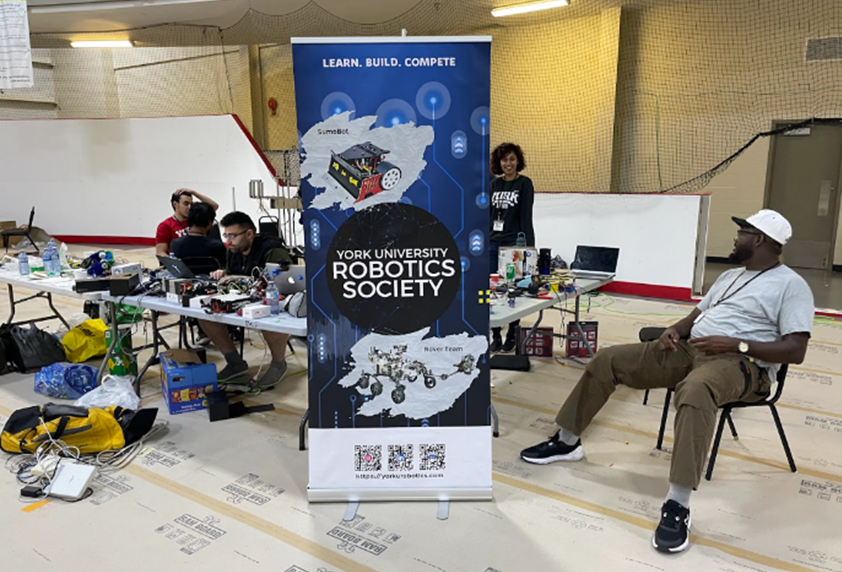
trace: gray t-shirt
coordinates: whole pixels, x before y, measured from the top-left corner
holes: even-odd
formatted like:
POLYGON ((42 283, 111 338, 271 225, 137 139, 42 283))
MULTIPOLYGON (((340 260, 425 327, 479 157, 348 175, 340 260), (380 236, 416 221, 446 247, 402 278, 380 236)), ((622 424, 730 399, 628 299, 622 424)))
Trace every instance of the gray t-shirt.
MULTIPOLYGON (((720 276, 697 307, 703 313, 691 329, 690 338, 719 335, 732 337, 749 342, 753 341, 768 342, 779 341, 784 335, 803 332, 810 334, 815 310, 812 292, 804 279, 788 267, 781 265, 763 273, 739 268, 728 270, 720 276)), ((768 368, 770 379, 774 382, 779 365, 756 360, 760 367, 768 368)))

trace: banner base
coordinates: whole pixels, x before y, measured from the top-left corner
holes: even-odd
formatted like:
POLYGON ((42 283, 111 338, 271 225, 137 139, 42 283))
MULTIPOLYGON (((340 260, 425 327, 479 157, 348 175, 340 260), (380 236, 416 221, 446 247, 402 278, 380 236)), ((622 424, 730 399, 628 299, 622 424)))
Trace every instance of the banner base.
POLYGON ((358 502, 421 501, 493 501, 492 488, 410 489, 312 489, 308 487, 307 494, 308 502, 358 502))

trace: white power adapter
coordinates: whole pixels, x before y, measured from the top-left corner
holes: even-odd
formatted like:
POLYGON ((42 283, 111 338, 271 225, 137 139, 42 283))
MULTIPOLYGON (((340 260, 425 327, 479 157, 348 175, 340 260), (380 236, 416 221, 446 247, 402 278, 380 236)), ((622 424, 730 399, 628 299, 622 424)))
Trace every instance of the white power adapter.
POLYGON ((43 477, 52 475, 60 459, 58 456, 47 456, 29 470, 31 474, 37 477, 43 477))
POLYGON ((60 498, 66 500, 79 500, 85 495, 88 488, 96 473, 96 467, 91 465, 73 463, 66 461, 58 465, 56 472, 49 485, 44 489, 44 493, 49 496, 60 498))

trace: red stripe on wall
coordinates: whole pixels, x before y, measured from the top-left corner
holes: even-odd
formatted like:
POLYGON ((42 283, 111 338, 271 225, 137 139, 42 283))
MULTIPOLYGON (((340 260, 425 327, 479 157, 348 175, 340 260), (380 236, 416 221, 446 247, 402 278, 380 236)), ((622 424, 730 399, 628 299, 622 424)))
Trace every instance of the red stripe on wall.
POLYGON ((649 298, 655 298, 682 301, 693 301, 692 292, 691 288, 676 287, 638 283, 634 283, 618 281, 614 281, 599 289, 601 292, 621 294, 649 298))
POLYGON ((92 235, 85 236, 77 235, 51 235, 56 239, 66 243, 77 244, 110 245, 128 245, 155 246, 156 243, 155 238, 145 237, 106 236, 92 235))
POLYGON ((232 113, 231 115, 253 147, 255 151, 265 164, 273 176, 277 177, 277 174, 274 168, 270 163, 265 155, 258 145, 256 141, 237 115, 232 113))

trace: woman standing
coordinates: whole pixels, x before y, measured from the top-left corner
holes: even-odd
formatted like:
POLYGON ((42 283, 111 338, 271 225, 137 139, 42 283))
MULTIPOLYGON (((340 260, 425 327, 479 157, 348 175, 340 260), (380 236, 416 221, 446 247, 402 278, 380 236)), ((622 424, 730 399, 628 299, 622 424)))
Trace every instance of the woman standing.
MULTIPOLYGON (((491 185, 491 194, 489 252, 492 272, 498 271, 498 255, 500 246, 515 246, 519 234, 523 233, 527 246, 535 246, 533 219, 534 187, 531 180, 520 173, 526 166, 522 149, 514 143, 502 143, 495 148, 491 155, 490 162, 492 174, 497 175, 491 185)), ((505 342, 503 342, 500 328, 492 328, 492 340, 489 348, 491 352, 511 352, 517 344, 516 337, 519 321, 509 323, 505 342)))

